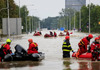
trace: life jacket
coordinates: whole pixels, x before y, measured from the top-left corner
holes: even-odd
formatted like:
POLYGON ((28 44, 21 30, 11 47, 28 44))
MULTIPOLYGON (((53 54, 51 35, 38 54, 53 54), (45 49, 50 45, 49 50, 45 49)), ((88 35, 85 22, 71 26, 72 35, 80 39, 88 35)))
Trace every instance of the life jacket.
POLYGON ((9 44, 2 44, 2 45, 0 50, 3 51, 4 55, 9 54, 7 53, 11 53, 11 52, 10 48, 9 50, 4 47, 8 45, 9 44))
POLYGON ((84 46, 85 44, 82 39, 79 43, 80 46, 84 46))
POLYGON ((71 45, 70 45, 69 41, 65 40, 63 43, 62 50, 65 51, 69 52, 72 51, 71 45))
POLYGON ((91 52, 94 52, 94 50, 99 48, 99 46, 100 48, 99 43, 95 42, 93 42, 90 47, 91 47, 91 52))
POLYGON ((33 42, 34 43, 32 43, 29 45, 28 54, 38 53, 38 45, 37 44, 33 42), (35 47, 32 46, 33 44, 34 46, 35 47))
POLYGON ((83 47, 87 52, 87 45, 91 42, 89 41, 91 40, 86 37, 84 38, 78 43, 79 47, 83 47))
POLYGON ((38 46, 35 42, 31 43, 35 45, 35 47, 33 47, 33 51, 37 51, 38 50, 38 46))

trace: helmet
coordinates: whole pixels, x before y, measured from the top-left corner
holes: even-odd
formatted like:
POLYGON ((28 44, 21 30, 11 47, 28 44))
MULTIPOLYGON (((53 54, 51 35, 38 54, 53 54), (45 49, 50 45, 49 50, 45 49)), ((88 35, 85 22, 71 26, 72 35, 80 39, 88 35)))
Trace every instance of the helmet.
POLYGON ((28 39, 29 42, 33 42, 33 39, 28 39))
POLYGON ((12 40, 8 39, 6 40, 7 44, 8 42, 11 43, 11 41, 12 40))
POLYGON ((93 35, 91 34, 88 35, 89 38, 93 38, 93 35))
POLYGON ((65 37, 66 40, 71 38, 68 36, 65 37))
POLYGON ((96 37, 95 40, 98 40, 99 38, 100 37, 96 37))

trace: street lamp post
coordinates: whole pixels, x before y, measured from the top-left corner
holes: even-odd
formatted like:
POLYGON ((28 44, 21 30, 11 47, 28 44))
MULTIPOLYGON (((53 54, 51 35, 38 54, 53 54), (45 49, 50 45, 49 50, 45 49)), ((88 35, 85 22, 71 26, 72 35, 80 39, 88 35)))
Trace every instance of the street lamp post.
POLYGON ((75 29, 75 9, 74 11, 74 31, 75 29))
POLYGON ((40 20, 39 22, 39 31, 40 29, 40 20))
POLYGON ((81 31, 81 8, 79 14, 80 12, 80 33, 81 31))
POLYGON ((31 17, 29 17, 29 30, 31 34, 31 17))
POLYGON ((90 0, 89 1, 89 34, 91 29, 90 22, 90 0))
POLYGON ((69 18, 68 20, 68 13, 67 16, 67 31, 68 29, 68 24, 69 20, 68 22, 69 18))
POLYGON ((7 0, 7 5, 8 17, 8 38, 10 38, 10 28, 9 17, 9 1, 7 0))
POLYGON ((19 19, 20 17, 20 0, 19 1, 19 19))
POLYGON ((32 33, 33 31, 33 15, 32 17, 32 33))
MULTIPOLYGON (((26 33, 28 33, 27 28, 27 13, 25 13, 26 16, 26 33)), ((25 8, 25 12, 27 11, 25 8)))

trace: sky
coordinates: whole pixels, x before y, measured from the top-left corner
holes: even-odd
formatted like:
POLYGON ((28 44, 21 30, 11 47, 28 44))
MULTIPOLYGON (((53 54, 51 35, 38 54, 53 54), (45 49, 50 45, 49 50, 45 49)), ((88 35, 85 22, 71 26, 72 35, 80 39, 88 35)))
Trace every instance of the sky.
MULTIPOLYGON (((49 17, 53 17, 58 16, 60 11, 61 11, 62 8, 65 8, 65 0, 18 0, 14 0, 17 5, 19 5, 19 1, 20 1, 20 6, 26 5, 29 11, 29 15, 32 15, 37 16, 41 19, 43 19, 49 17)), ((98 5, 100 5, 100 0, 90 0, 91 3, 98 5)), ((89 2, 89 0, 86 0, 86 4, 90 3, 89 2)))

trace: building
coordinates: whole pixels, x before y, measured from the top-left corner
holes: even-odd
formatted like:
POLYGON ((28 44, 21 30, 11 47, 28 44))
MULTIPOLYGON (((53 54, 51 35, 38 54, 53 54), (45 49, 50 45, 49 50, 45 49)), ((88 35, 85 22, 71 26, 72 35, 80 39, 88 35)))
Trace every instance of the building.
MULTIPOLYGON (((9 19, 10 27, 10 34, 13 34, 18 35, 22 34, 22 27, 21 22, 21 18, 11 18, 9 19)), ((7 18, 2 18, 2 21, 3 25, 2 23, 3 33, 4 35, 8 35, 8 25, 7 18)))
POLYGON ((75 9, 77 11, 79 11, 83 5, 86 5, 86 0, 65 0, 65 9, 70 9, 68 8, 75 9))

